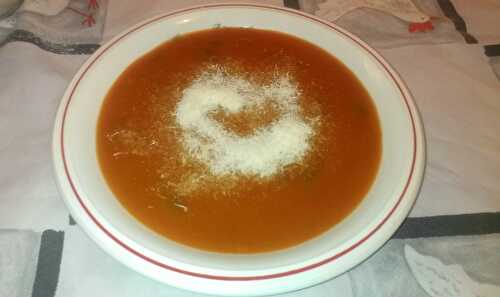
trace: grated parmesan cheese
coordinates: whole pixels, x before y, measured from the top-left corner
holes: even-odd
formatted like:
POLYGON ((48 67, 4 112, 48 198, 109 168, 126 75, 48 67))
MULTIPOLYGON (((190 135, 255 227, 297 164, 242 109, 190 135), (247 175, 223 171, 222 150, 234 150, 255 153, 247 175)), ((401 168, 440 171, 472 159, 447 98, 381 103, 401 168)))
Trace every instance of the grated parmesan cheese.
POLYGON ((214 176, 221 176, 232 174, 238 174, 255 176, 265 178, 278 173, 286 166, 293 164, 300 163, 310 149, 314 131, 312 121, 307 121, 301 113, 301 109, 298 103, 300 93, 295 85, 287 75, 278 76, 268 85, 260 85, 237 76, 228 74, 219 67, 214 67, 204 72, 194 80, 190 86, 183 90, 182 96, 176 106, 175 119, 182 131, 181 142, 185 153, 205 165, 214 176), (227 114, 236 114, 245 109, 257 108, 270 101, 275 104, 279 111, 279 117, 267 126, 258 128, 249 135, 242 136, 228 130, 222 122, 217 121, 209 116, 220 109, 227 114))

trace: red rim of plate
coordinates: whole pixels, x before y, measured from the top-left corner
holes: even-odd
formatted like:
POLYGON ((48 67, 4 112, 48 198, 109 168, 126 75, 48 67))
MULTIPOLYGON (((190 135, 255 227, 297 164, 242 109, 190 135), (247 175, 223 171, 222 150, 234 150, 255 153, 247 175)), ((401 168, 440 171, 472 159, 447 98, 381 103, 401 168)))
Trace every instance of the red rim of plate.
POLYGON ((409 102, 406 89, 393 72, 390 67, 380 56, 375 50, 365 44, 349 33, 342 30, 330 23, 310 15, 286 8, 266 5, 250 4, 214 4, 212 5, 203 5, 179 10, 159 16, 137 26, 124 33, 101 50, 97 55, 93 57, 74 84, 72 88, 65 106, 62 121, 60 133, 60 142, 62 159, 66 176, 72 190, 80 205, 92 221, 97 225, 99 229, 124 249, 134 255, 156 266, 175 272, 194 277, 214 280, 233 281, 251 281, 271 279, 289 276, 307 271, 321 266, 334 261, 339 258, 347 254, 362 244, 381 228, 396 210, 406 194, 414 173, 416 159, 417 145, 415 120, 409 102), (232 276, 216 275, 193 272, 175 267, 161 262, 151 258, 135 250, 119 239, 101 224, 84 203, 75 186, 69 173, 65 154, 64 141, 64 130, 65 122, 69 105, 73 97, 74 93, 80 82, 87 72, 104 53, 125 37, 134 32, 150 24, 169 17, 196 10, 222 7, 247 7, 278 11, 284 13, 301 16, 326 26, 338 33, 348 38, 367 51, 381 65, 397 86, 404 100, 410 116, 412 128, 413 140, 413 154, 409 177, 396 203, 387 214, 377 225, 374 229, 354 244, 336 254, 318 262, 298 268, 278 273, 249 276, 232 276))

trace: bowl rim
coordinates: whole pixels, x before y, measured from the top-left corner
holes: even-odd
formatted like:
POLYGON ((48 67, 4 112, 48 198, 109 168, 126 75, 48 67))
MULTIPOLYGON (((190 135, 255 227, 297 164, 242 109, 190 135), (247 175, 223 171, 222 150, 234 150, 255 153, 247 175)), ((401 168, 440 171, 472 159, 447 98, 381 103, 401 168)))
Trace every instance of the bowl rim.
MULTIPOLYGON (((64 96, 56 120, 56 124, 54 128, 54 146, 58 146, 57 150, 53 149, 54 154, 60 152, 60 156, 54 156, 54 163, 59 157, 62 162, 64 177, 69 185, 73 194, 81 208, 95 225, 107 236, 129 253, 155 266, 188 276, 210 280, 231 281, 254 281, 280 278, 302 273, 319 267, 332 262, 348 254, 364 243, 385 225, 399 207, 406 196, 413 182, 416 182, 415 186, 420 188, 425 162, 425 145, 423 132, 417 108, 407 87, 397 73, 390 65, 377 51, 354 35, 332 23, 314 16, 292 9, 272 5, 245 3, 218 3, 193 6, 173 11, 156 16, 129 28, 109 41, 94 54, 89 59, 75 76, 64 96), (112 48, 124 38, 148 25, 170 17, 180 15, 194 11, 208 9, 216 9, 218 8, 253 8, 276 11, 280 13, 303 17, 326 27, 347 38, 358 46, 364 49, 365 53, 372 56, 388 75, 394 83, 403 100, 410 119, 413 147, 411 166, 404 186, 396 202, 377 224, 363 237, 348 247, 325 259, 297 268, 281 272, 258 275, 238 276, 220 275, 201 273, 180 268, 156 260, 136 250, 121 240, 102 224, 86 205, 74 183, 68 168, 64 145, 65 123, 70 103, 79 84, 90 68, 97 62, 104 53, 112 48), (61 117, 59 126, 58 118, 61 117), (422 147, 417 146, 422 143, 422 147)), ((417 194, 412 197, 407 197, 412 205, 417 194)), ((57 178, 61 177, 56 172, 57 178)))

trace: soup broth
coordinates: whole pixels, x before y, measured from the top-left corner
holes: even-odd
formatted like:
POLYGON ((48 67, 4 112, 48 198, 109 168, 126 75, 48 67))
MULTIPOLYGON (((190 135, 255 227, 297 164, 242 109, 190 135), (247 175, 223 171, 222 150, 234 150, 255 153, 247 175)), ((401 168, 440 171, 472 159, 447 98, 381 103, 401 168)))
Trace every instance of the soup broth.
POLYGON ((376 110, 368 93, 354 75, 337 59, 319 47, 289 35, 271 31, 245 28, 218 28, 184 34, 162 44, 133 63, 117 79, 104 100, 97 128, 97 152, 102 172, 109 186, 121 203, 135 218, 154 231, 176 242, 203 250, 230 253, 252 253, 272 251, 296 245, 321 234, 350 214, 367 193, 376 175, 381 156, 381 132, 376 110))

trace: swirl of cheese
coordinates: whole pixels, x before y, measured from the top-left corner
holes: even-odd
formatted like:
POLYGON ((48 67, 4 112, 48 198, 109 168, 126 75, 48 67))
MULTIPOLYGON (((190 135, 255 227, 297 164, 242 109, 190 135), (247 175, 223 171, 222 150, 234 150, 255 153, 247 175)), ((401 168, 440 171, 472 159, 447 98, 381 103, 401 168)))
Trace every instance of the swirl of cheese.
POLYGON ((277 77, 268 85, 259 85, 239 77, 229 75, 220 70, 205 72, 193 81, 191 85, 184 90, 181 98, 176 107, 175 118, 182 131, 181 141, 185 152, 195 159, 208 167, 211 173, 217 176, 229 174, 238 174, 262 177, 268 177, 277 173, 286 166, 300 162, 311 147, 310 140, 314 133, 313 125, 305 120, 298 103, 299 92, 288 76, 277 77), (268 125, 257 129, 250 135, 241 136, 229 130, 221 123, 208 116, 219 109, 228 114, 241 112, 245 108, 249 108, 261 106, 270 100, 279 108, 279 118, 268 125))

